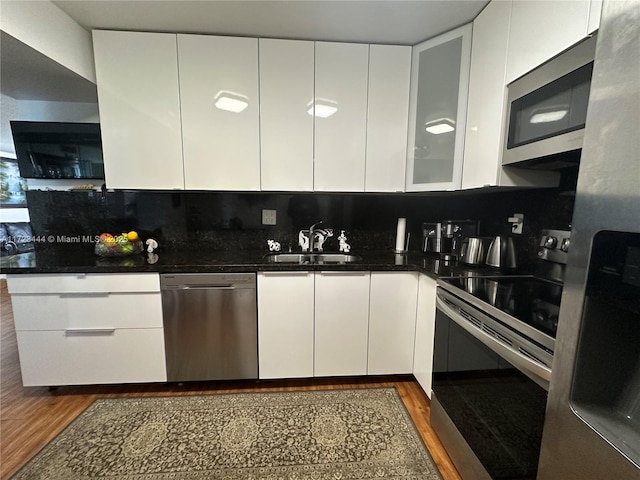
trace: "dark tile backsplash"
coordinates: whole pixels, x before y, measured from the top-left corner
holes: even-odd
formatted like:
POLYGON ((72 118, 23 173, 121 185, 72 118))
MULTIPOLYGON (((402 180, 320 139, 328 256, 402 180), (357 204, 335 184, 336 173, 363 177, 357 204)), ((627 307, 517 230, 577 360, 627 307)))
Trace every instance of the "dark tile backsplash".
POLYGON ((563 193, 558 189, 502 191, 488 190, 423 194, 332 194, 302 193, 298 194, 122 191, 108 192, 104 198, 100 192, 29 191, 27 196, 33 232, 35 236, 55 237, 56 241, 37 242, 36 248, 93 248, 92 244, 59 241, 64 237, 95 236, 103 232, 118 233, 135 229, 145 238, 155 237, 164 249, 192 248, 221 250, 232 249, 266 249, 266 238, 278 239, 286 250, 290 244, 296 250, 298 231, 322 219, 325 227, 334 229, 335 236, 326 242, 326 249, 337 249, 337 236, 345 229, 353 252, 363 249, 380 250, 394 248, 397 217, 406 217, 411 237, 410 250, 420 250, 421 222, 433 222, 448 219, 474 219, 480 222, 480 235, 487 236, 509 233, 508 217, 515 213, 525 214, 524 235, 515 237, 524 263, 534 253, 541 228, 567 229, 571 221, 574 197, 563 193), (278 226, 262 226, 261 209, 276 209, 278 226))

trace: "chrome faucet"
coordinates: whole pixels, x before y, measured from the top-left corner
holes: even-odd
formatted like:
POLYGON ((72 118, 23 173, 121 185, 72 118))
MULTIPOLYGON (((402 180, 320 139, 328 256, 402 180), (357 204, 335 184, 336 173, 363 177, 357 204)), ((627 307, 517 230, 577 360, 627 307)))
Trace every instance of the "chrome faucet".
POLYGON ((323 223, 323 222, 324 221, 320 220, 319 221, 310 226, 308 231, 309 233, 309 251, 310 253, 314 253, 315 247, 314 247, 316 236, 317 236, 316 229, 317 226, 323 223))
POLYGON ((317 226, 324 222, 321 220, 310 226, 308 230, 301 230, 299 233, 299 244, 302 248, 302 251, 312 253, 314 252, 314 245, 318 230, 315 230, 317 226))

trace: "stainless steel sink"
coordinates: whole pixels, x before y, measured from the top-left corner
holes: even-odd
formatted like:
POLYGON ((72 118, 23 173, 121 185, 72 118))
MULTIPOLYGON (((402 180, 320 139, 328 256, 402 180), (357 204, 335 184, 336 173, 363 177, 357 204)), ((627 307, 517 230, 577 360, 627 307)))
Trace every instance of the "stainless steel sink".
POLYGON ((343 253, 277 253, 275 254, 267 254, 264 258, 267 262, 272 263, 311 264, 340 264, 357 262, 363 260, 360 256, 343 253))

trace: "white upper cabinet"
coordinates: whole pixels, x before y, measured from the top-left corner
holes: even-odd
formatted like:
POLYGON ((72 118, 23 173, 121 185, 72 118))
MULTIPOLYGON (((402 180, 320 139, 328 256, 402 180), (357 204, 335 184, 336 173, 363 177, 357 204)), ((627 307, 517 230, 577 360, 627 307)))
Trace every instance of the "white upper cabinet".
POLYGON ((469 24, 427 41, 413 47, 412 57, 411 88, 407 157, 406 191, 449 190, 456 190, 460 188, 461 180, 466 117, 472 28, 469 24))
POLYGON ((110 188, 125 189, 184 189, 176 38, 175 34, 143 33, 93 30, 93 38, 106 185, 110 188))
POLYGON ((105 31, 94 31, 94 45, 107 187, 112 188, 260 191, 403 192, 405 186, 411 47, 196 35, 105 31))
MULTIPOLYGON (((512 9, 506 75, 507 84, 546 61, 565 50, 585 37, 589 28, 591 0, 562 0, 550 2, 535 0, 514 0, 512 9)), ((591 26, 595 26, 599 3, 594 1, 591 26)))
POLYGON ((465 143, 464 166, 461 188, 466 189, 492 185, 496 185, 501 159, 505 98, 505 74, 511 5, 511 1, 491 1, 473 22, 472 48, 467 116, 467 127, 465 133, 465 143))
POLYGON ((464 163, 461 189, 479 188, 485 186, 534 186, 541 187, 557 185, 558 175, 553 172, 501 167, 506 101, 505 74, 511 10, 511 1, 491 1, 473 22, 473 33, 467 116, 467 124, 465 132, 464 163))
POLYGON ((587 34, 591 34, 599 29, 602 8, 603 0, 590 0, 589 17, 587 32, 587 34))
POLYGON ((368 105, 367 124, 365 192, 404 192, 406 158, 411 58, 411 46, 370 45, 369 55, 368 105))
POLYGON ((363 192, 365 187, 365 156, 367 129, 367 85, 368 79, 369 45, 357 44, 315 42, 315 116, 314 191, 363 192))
POLYGON ((307 41, 268 39, 259 39, 260 74, 260 131, 261 153, 261 190, 280 191, 313 191, 313 117, 309 112, 312 105, 314 93, 314 43, 307 41))
POLYGON ((180 34, 178 38, 178 48, 184 167, 185 188, 195 190, 260 190, 260 158, 258 64, 258 39, 252 38, 228 37, 180 34))

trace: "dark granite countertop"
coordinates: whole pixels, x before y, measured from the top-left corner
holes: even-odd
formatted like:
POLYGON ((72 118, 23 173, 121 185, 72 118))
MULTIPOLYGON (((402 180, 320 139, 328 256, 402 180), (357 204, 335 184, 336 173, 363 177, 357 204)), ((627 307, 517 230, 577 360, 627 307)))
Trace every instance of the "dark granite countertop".
POLYGON ((400 255, 396 254, 391 251, 355 251, 350 253, 362 257, 362 261, 342 264, 314 264, 270 263, 264 257, 267 252, 251 250, 158 252, 157 257, 150 257, 147 253, 126 257, 101 258, 97 256, 91 250, 62 250, 33 252, 0 258, 0 273, 7 274, 82 273, 120 273, 125 272, 198 273, 250 272, 267 271, 294 271, 299 270, 314 271, 418 271, 434 277, 457 276, 473 268, 465 265, 416 252, 400 255))

